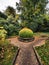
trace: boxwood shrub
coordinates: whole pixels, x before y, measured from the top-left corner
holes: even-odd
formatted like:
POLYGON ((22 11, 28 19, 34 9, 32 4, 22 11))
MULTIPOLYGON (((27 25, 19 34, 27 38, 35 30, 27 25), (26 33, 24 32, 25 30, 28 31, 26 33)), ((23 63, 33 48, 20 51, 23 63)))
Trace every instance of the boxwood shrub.
POLYGON ((32 38, 33 36, 33 31, 30 29, 28 28, 24 28, 19 31, 19 36, 22 38, 32 38))

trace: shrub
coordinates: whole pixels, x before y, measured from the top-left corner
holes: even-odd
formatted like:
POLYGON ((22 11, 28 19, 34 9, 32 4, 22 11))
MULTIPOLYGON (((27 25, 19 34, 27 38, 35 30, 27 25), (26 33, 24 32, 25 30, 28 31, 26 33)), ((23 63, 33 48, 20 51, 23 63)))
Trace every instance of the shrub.
POLYGON ((4 27, 0 27, 0 40, 4 40, 6 36, 6 32, 7 33, 5 29, 2 28, 4 27))
POLYGON ((0 65, 13 65, 12 61, 13 61, 15 55, 18 51, 19 50, 18 47, 14 46, 10 44, 10 40, 9 42, 6 38, 4 42, 0 41, 0 65))
POLYGON ((27 28, 22 28, 24 29, 20 30, 19 35, 20 37, 25 38, 32 38, 33 36, 33 31, 31 29, 27 28))
POLYGON ((4 27, 4 28, 7 32, 7 37, 11 36, 18 35, 21 28, 21 26, 20 26, 18 21, 15 21, 12 17, 8 17, 7 20, 6 20, 2 18, 0 18, 0 27, 4 27))

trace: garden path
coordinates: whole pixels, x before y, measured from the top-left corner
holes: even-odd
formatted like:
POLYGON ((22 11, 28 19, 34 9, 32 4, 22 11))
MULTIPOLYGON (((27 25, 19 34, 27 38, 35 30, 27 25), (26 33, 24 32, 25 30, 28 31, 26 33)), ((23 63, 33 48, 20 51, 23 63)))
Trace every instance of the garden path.
POLYGON ((15 65, 39 65, 39 64, 35 55, 33 48, 33 46, 37 46, 42 45, 45 43, 45 39, 40 38, 36 37, 35 36, 35 40, 31 42, 20 42, 17 37, 12 38, 8 39, 12 42, 10 43, 13 44, 19 47, 20 49, 19 55, 18 55, 16 60, 15 65))

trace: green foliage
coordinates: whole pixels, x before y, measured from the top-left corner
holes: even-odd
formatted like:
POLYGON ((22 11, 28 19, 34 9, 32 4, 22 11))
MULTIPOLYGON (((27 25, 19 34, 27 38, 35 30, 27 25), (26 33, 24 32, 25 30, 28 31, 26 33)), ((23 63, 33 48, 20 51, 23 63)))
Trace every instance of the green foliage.
POLYGON ((31 28, 33 31, 35 30, 35 31, 38 31, 43 26, 43 23, 44 23, 44 17, 43 16, 46 13, 45 7, 46 7, 47 3, 48 3, 48 0, 20 0, 20 2, 19 3, 16 3, 16 6, 17 6, 17 10, 20 11, 22 13, 20 14, 20 18, 22 20, 23 25, 25 24, 25 26, 31 28), (27 23, 27 25, 26 24, 27 23), (25 21, 26 21, 26 22, 25 21), (27 22, 28 21, 28 22, 27 22), (24 22, 25 22, 25 23, 24 22))
POLYGON ((7 17, 4 13, 0 12, 0 17, 6 19, 7 19, 7 17))
POLYGON ((9 5, 5 11, 5 13, 7 16, 12 15, 14 18, 16 14, 16 13, 15 9, 12 7, 10 6, 9 5))
POLYGON ((46 40, 46 42, 43 46, 37 47, 36 48, 37 51, 41 58, 43 65, 49 65, 49 40, 46 40))
POLYGON ((6 36, 7 32, 7 31, 2 28, 4 27, 0 27, 0 40, 4 40, 6 36))
POLYGON ((18 22, 19 21, 15 21, 15 20, 12 16, 8 16, 7 20, 0 18, 0 26, 3 26, 4 28, 7 32, 7 36, 16 35, 18 35, 18 33, 21 28, 21 27, 18 22))
POLYGON ((41 18, 39 23, 38 21, 38 25, 39 27, 37 28, 41 28, 37 30, 40 31, 44 31, 48 32, 49 30, 49 15, 48 14, 44 14, 43 16, 42 14, 42 21, 41 18))
POLYGON ((34 22, 31 22, 28 27, 34 31, 35 33, 38 29, 38 23, 34 22))
POLYGON ((18 3, 16 3, 18 11, 21 11, 21 16, 20 16, 22 20, 27 20, 29 22, 33 22, 34 16, 34 15, 37 16, 44 13, 45 11, 46 4, 48 3, 48 0, 20 0, 20 2, 18 3))
POLYGON ((0 42, 0 65, 12 65, 13 64, 12 62, 16 53, 17 53, 18 50, 18 47, 12 45, 6 39, 5 42, 3 42, 4 43, 0 42), (2 44, 1 43, 2 43, 2 44))
POLYGON ((49 31, 49 15, 46 14, 45 9, 46 5, 48 2, 48 0, 21 0, 19 1, 21 2, 17 3, 16 4, 17 8, 16 6, 17 10, 21 13, 20 14, 16 14, 16 11, 13 7, 9 6, 7 8, 4 13, 0 12, 0 27, 2 27, 2 25, 7 32, 8 37, 9 36, 14 35, 18 35, 18 34, 21 29, 22 28, 26 27, 29 28, 35 32, 38 31, 49 31), (21 22, 17 22, 19 21, 19 18, 21 22), (6 15, 5 16, 5 14, 6 14, 6 15))
POLYGON ((32 38, 33 36, 33 31, 27 28, 22 28, 24 29, 20 30, 19 35, 20 37, 25 38, 32 38))
POLYGON ((20 24, 12 18, 8 18, 7 20, 8 24, 7 31, 8 31, 8 35, 18 35, 19 29, 20 29, 22 28, 18 25, 20 24), (9 33, 9 31, 10 31, 10 32, 9 33))

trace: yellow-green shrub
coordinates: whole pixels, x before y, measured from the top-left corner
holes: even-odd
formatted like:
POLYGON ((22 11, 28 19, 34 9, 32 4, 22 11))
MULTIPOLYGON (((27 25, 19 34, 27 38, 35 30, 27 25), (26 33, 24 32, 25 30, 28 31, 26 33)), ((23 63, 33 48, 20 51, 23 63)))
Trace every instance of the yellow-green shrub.
POLYGON ((4 40, 6 36, 6 32, 7 34, 6 30, 3 29, 3 27, 0 27, 0 40, 4 40))
POLYGON ((31 29, 27 28, 22 28, 24 29, 20 30, 19 35, 21 38, 32 38, 33 36, 33 31, 31 29))

